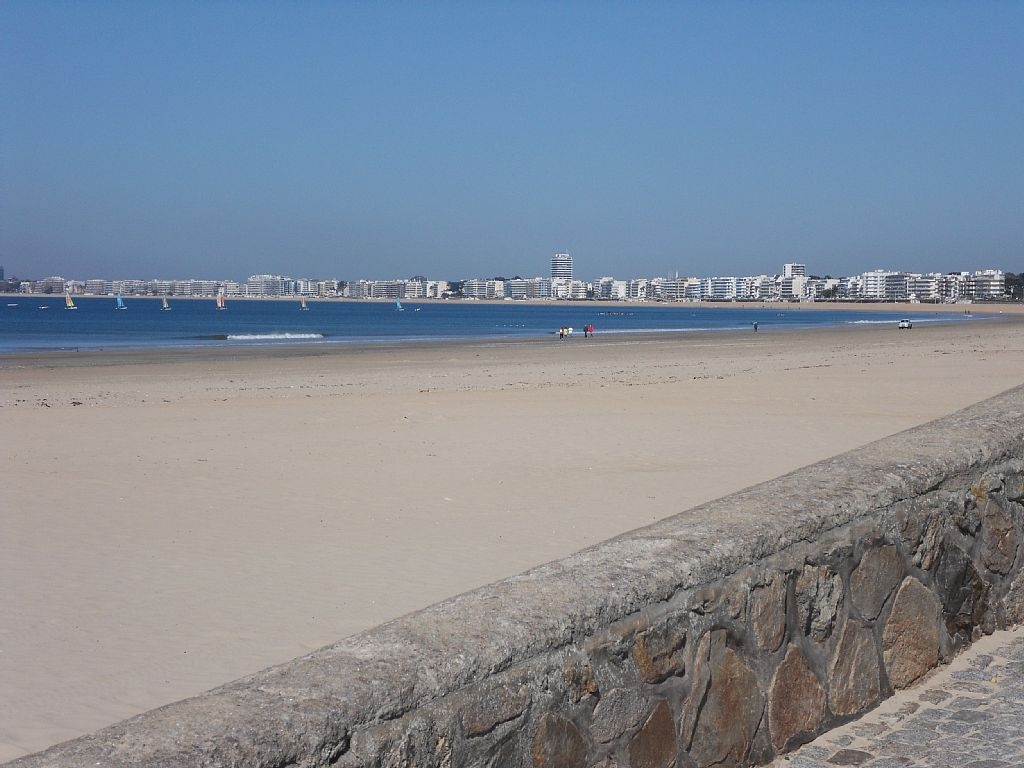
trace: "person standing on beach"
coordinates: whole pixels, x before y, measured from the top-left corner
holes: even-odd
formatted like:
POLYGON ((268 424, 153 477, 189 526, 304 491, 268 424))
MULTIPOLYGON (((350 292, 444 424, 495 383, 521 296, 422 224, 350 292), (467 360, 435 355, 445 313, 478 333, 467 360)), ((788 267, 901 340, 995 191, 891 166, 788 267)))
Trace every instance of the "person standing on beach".
POLYGON ((753 331, 756 333, 758 330, 758 323, 759 322, 755 321, 753 323, 753 331))

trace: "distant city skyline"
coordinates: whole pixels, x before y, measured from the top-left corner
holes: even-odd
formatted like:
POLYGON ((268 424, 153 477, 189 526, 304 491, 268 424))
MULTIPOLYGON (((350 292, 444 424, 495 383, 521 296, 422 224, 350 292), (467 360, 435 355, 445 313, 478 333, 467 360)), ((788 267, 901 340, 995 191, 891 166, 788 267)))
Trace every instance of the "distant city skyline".
POLYGON ((756 274, 798 261, 816 274, 852 274, 879 267, 912 272, 995 269, 1020 272, 1024 255, 1024 3, 486 3, 130 4, 11 0, 0 5, 0 104, 6 117, 0 135, 0 260, 9 275, 135 275, 148 278, 219 278, 265 271, 384 279, 415 275, 546 275, 554 251, 573 254, 576 274, 756 274))

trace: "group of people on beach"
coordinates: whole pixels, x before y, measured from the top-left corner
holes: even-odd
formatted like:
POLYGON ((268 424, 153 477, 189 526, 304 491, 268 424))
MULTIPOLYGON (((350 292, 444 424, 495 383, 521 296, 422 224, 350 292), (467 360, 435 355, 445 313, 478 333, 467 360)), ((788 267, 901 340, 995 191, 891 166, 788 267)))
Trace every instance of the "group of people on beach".
MULTIPOLYGON (((558 333, 560 340, 572 335, 574 329, 571 327, 560 327, 558 333)), ((583 328, 585 337, 588 338, 594 334, 594 328, 593 324, 586 324, 583 328)))

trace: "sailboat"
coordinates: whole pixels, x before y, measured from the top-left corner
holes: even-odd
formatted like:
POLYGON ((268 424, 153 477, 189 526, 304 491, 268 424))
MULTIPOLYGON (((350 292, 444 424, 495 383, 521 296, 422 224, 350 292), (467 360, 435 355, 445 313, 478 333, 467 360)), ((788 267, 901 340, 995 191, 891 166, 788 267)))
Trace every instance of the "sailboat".
POLYGON ((165 296, 162 300, 162 304, 161 309, 163 311, 170 311, 171 308, 170 308, 168 300, 165 296))
POLYGON ((396 299, 396 310, 399 311, 403 311, 404 309, 400 301, 401 300, 396 299))
POLYGON ((77 306, 74 303, 72 298, 69 294, 65 294, 65 309, 70 310, 76 310, 77 306))
POLYGON ((225 299, 223 294, 218 294, 216 298, 216 310, 225 310, 225 299))
POLYGON ((115 310, 125 310, 127 309, 122 296, 120 292, 116 296, 115 310))
POLYGON ((302 311, 308 310, 309 309, 307 305, 305 297, 300 297, 300 305, 299 309, 302 311))

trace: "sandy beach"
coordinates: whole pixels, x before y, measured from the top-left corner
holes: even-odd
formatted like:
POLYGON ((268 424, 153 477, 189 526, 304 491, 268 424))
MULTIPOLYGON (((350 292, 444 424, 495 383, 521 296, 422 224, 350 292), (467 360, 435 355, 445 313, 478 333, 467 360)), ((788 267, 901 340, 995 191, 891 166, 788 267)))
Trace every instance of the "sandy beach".
POLYGON ((289 659, 407 612, 874 440, 947 414, 1024 382, 1024 314, 1010 312, 957 324, 920 324, 908 332, 880 326, 804 331, 603 337, 519 342, 70 353, 0 357, 0 466, 4 480, 0 536, 0 761, 12 759, 289 659))

